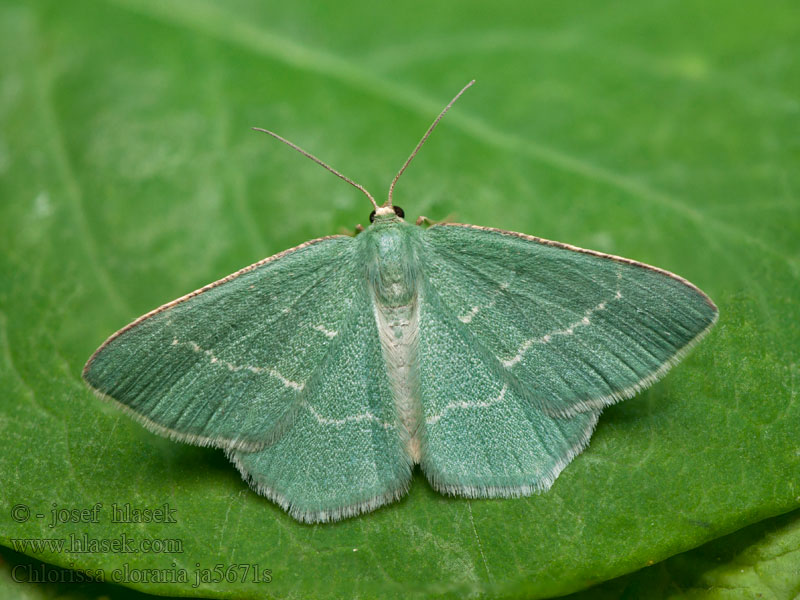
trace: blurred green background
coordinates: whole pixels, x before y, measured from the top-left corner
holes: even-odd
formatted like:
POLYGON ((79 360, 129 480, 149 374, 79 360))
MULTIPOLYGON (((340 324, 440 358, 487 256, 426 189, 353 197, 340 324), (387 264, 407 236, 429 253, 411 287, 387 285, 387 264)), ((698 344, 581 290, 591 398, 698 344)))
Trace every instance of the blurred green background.
POLYGON ((218 598, 485 597, 544 598, 578 591, 579 598, 794 598, 800 590, 800 435, 800 343, 800 72, 800 10, 795 2, 339 2, 3 0, 0 4, 0 453, 0 587, 2 598, 144 598, 146 594, 218 598), (517 500, 471 501, 441 497, 416 475, 408 498, 367 515, 332 525, 303 526, 250 490, 220 452, 177 444, 152 435, 88 392, 78 376, 85 359, 108 335, 145 311, 282 249, 367 222, 370 206, 363 195, 251 126, 267 127, 285 135, 382 197, 392 177, 438 111, 472 77, 478 81, 453 108, 397 187, 395 201, 406 213, 515 230, 641 260, 683 275, 708 292, 721 308, 720 322, 706 340, 664 380, 640 396, 605 411, 589 449, 568 467, 548 494, 517 500), (12 509, 86 508, 97 502, 177 509, 177 525, 69 524, 51 528, 41 519, 13 520, 12 509), (194 573, 217 565, 257 565, 272 572, 270 583, 207 581, 198 585, 127 580, 124 585, 59 583, 77 569, 194 573), (180 539, 182 553, 82 553, 20 547, 20 540, 82 536, 180 539), (52 584, 18 582, 28 572, 51 573, 52 584))

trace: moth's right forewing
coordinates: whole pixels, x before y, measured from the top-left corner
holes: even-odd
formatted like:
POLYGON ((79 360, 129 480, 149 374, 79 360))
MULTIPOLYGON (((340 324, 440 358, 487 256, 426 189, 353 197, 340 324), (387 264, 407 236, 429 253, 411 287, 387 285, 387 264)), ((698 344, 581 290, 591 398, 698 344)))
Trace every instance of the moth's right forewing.
POLYGON ((690 349, 713 325, 719 313, 711 300, 694 285, 671 273, 638 262, 517 233, 466 225, 437 225, 425 231, 429 254, 427 270, 431 286, 473 339, 500 366, 513 388, 550 414, 564 416, 596 410, 634 394, 656 381, 690 349))

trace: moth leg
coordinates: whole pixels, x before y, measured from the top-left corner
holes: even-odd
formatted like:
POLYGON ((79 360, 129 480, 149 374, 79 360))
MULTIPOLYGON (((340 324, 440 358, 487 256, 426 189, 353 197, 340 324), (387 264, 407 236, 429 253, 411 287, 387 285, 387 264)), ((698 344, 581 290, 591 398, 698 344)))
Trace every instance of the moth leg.
POLYGON ((428 227, 435 225, 442 224, 454 221, 454 215, 451 213, 444 218, 439 220, 434 220, 422 215, 419 216, 416 221, 416 225, 420 226, 424 224, 428 227))
POLYGON ((338 228, 338 232, 343 235, 346 235, 350 237, 355 237, 360 233, 364 231, 364 227, 360 224, 357 224, 354 229, 350 229, 342 226, 338 228))

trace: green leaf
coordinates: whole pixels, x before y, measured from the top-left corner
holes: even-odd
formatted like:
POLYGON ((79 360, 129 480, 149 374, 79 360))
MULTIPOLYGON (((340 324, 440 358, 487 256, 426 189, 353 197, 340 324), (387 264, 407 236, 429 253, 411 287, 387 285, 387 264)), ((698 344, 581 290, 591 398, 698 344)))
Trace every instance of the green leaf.
MULTIPOLYGON (((22 600, 155 600, 155 596, 111 584, 94 581, 75 570, 55 567, 15 552, 7 548, 0 547, 0 596, 5 599, 22 600)), ((158 596, 159 600, 171 600, 162 596, 158 596)))
POLYGON ((128 572, 123 584, 152 593, 227 598, 462 595, 471 593, 541 597, 574 591, 640 568, 800 505, 797 384, 800 323, 800 224, 794 4, 771 1, 756 10, 724 3, 459 3, 457 14, 436 3, 292 3, 280 9, 247 2, 120 0, 108 3, 9 0, 0 5, 0 386, 0 434, 5 443, 0 458, 0 542, 16 549, 24 539, 163 540, 182 552, 81 552, 28 546, 24 552, 55 565, 128 572), (442 105, 472 76, 479 82, 454 108, 396 188, 395 200, 412 220, 417 214, 515 230, 633 258, 676 272, 705 289, 720 307, 720 323, 691 355, 650 391, 605 411, 589 449, 567 468, 548 494, 517 500, 471 501, 441 497, 416 475, 408 498, 370 514, 332 525, 303 526, 247 487, 220 452, 182 445, 154 436, 87 391, 78 374, 85 360, 106 336, 149 309, 280 250, 366 221, 370 206, 361 195, 285 147, 249 130, 254 125, 278 130, 379 194, 442 105), (177 523, 111 523, 111 504, 174 508, 177 523), (247 564, 246 582, 164 583, 169 574, 213 574, 216 564, 240 577, 247 564), (49 525, 50 508, 87 509, 103 503, 100 521, 49 525), (29 520, 17 523, 10 512, 16 504, 30 507, 29 520), (269 583, 251 580, 269 570, 269 583))
POLYGON ((617 600, 625 598, 716 600, 749 600, 755 598, 767 600, 779 600, 798 597, 800 589, 800 513, 795 511, 753 525, 688 552, 670 558, 656 565, 569 596, 564 600, 617 600))
MULTIPOLYGON (((618 600, 626 598, 716 600, 747 600, 758 598, 778 600, 797 597, 800 592, 800 577, 797 570, 800 559, 800 512, 794 512, 765 520, 644 569, 568 596, 564 600, 618 600)), ((104 583, 92 582, 79 583, 73 570, 56 568, 0 547, 0 593, 5 597, 31 599, 91 600, 104 596, 113 600, 148 600, 154 597, 104 583)))

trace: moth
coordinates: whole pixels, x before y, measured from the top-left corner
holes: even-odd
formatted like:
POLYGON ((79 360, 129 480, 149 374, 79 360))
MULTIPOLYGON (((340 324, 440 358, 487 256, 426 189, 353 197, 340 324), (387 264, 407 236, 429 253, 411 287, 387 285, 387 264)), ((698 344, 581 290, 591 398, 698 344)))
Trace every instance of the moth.
POLYGON ((549 489, 560 472, 587 445, 603 408, 637 393, 663 376, 714 325, 719 312, 709 297, 690 282, 667 271, 635 261, 519 233, 472 225, 441 223, 426 227, 408 222, 391 197, 396 182, 444 114, 472 82, 449 103, 427 131, 390 186, 387 202, 379 206, 367 190, 277 134, 262 129, 319 163, 366 194, 374 206, 369 226, 356 236, 336 235, 315 239, 265 259, 151 311, 114 334, 88 359, 82 375, 90 387, 155 432, 181 442, 222 448, 250 485, 304 523, 334 521, 369 511, 404 496, 417 463, 434 489, 445 494, 470 498, 518 497, 549 489))

